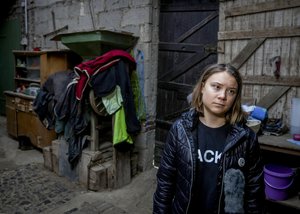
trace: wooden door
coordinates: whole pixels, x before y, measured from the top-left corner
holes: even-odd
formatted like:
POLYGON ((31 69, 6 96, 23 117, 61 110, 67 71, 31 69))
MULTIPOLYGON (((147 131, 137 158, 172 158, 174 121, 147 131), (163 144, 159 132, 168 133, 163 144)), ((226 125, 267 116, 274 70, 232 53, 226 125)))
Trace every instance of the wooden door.
MULTIPOLYGON (((13 90, 14 86, 14 59, 13 55, 11 51, 14 49, 20 49, 21 31, 21 25, 19 20, 9 20, 5 21, 0 18, 0 69, 1 73, 0 84, 0 114, 2 115, 6 114, 5 111, 5 97, 3 92, 6 90, 13 90)), ((2 5, 1 9, 6 12, 5 10, 6 6, 2 5)), ((0 16, 1 18, 3 15, 2 13, 0 16)), ((11 5, 11 3, 8 4, 11 5)))
POLYGON ((209 0, 204 1, 198 0, 162 0, 160 11, 159 35, 158 86, 156 128, 156 134, 155 157, 154 164, 158 166, 160 158, 160 154, 163 148, 167 133, 172 122, 183 112, 189 108, 186 98, 192 90, 193 86, 198 79, 202 68, 209 64, 217 62, 217 44, 218 22, 218 12, 219 4, 217 1, 209 0))

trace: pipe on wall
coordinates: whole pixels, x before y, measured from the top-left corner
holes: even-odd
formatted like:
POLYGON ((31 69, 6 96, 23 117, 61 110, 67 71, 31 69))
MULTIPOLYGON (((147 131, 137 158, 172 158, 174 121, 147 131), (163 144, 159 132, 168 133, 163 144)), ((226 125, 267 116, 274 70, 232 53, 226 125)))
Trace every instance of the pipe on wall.
POLYGON ((27 6, 27 0, 23 0, 25 1, 22 1, 22 5, 20 6, 24 7, 24 22, 25 30, 25 34, 22 38, 21 43, 22 47, 23 45, 25 50, 25 48, 28 44, 28 38, 27 40, 28 34, 28 21, 27 6))

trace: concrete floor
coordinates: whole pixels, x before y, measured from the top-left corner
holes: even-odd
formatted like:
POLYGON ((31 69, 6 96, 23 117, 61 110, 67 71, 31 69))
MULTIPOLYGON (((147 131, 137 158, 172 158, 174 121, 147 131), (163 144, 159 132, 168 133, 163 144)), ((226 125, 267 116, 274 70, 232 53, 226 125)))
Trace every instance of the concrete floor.
MULTIPOLYGON (((48 177, 44 181, 60 184, 66 189, 64 190, 73 194, 71 198, 53 206, 54 200, 52 199, 52 206, 44 206, 42 213, 104 213, 111 214, 116 213, 145 214, 152 213, 152 198, 156 185, 156 170, 155 168, 139 174, 132 179, 131 183, 124 187, 116 190, 96 192, 89 191, 77 184, 72 183, 66 179, 60 177, 46 169, 43 166, 44 161, 42 152, 36 149, 23 151, 23 150, 18 149, 18 142, 7 135, 6 130, 6 117, 0 116, 0 183, 8 179, 3 176, 11 176, 11 179, 16 179, 16 175, 22 176, 22 172, 36 167, 43 172, 39 173, 40 176, 48 177), (78 185, 78 187, 74 188, 74 185, 78 185)), ((14 184, 16 190, 14 191, 15 195, 9 194, 12 190, 6 189, 2 184, 1 191, 1 195, 6 194, 5 203, 1 201, 0 213, 28 213, 36 213, 28 205, 22 209, 23 203, 17 200, 14 211, 4 206, 9 203, 13 208, 15 197, 18 197, 17 193, 20 192, 20 189, 24 189, 23 193, 34 188, 34 183, 26 187, 26 183, 14 184), (15 185, 20 185, 19 187, 15 185)), ((26 199, 28 203, 38 203, 38 197, 34 200, 26 199)), ((42 184, 40 182, 39 185, 46 185, 47 188, 47 183, 42 184)), ((39 177, 39 181, 44 180, 39 177)), ((50 187, 49 191, 53 191, 50 187)), ((35 204, 35 208, 39 205, 35 204)), ((28 172, 27 176, 31 174, 28 172)), ((47 200, 50 205, 51 203, 47 200)))

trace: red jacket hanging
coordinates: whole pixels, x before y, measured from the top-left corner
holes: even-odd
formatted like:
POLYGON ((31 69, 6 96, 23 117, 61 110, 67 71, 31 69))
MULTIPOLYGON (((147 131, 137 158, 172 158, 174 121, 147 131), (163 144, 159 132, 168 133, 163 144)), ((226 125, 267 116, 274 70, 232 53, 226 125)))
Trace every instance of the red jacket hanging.
POLYGON ((100 72, 104 71, 108 68, 112 66, 119 61, 120 58, 125 59, 123 60, 129 61, 128 62, 130 66, 130 70, 134 70, 136 66, 136 64, 135 60, 130 54, 125 51, 121 50, 112 50, 96 58, 82 63, 76 66, 75 66, 74 70, 77 76, 76 78, 78 81, 76 85, 76 98, 77 100, 81 100, 84 91, 90 79, 90 77, 95 75, 100 72))

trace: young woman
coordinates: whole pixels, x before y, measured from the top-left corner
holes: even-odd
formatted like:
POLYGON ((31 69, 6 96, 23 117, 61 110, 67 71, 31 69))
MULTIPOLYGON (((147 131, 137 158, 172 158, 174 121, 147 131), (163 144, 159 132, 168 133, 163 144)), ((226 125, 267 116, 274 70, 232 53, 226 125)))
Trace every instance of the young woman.
POLYGON ((185 113, 172 125, 167 138, 157 175, 157 188, 154 195, 153 213, 193 213, 202 214, 225 213, 262 213, 262 204, 264 200, 263 181, 263 165, 261 160, 259 146, 256 134, 245 125, 245 117, 241 107, 242 80, 238 71, 230 65, 222 64, 214 64, 204 70, 192 93, 191 110, 185 113))

